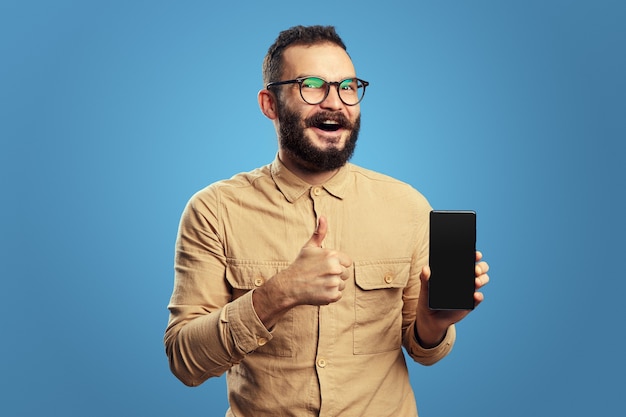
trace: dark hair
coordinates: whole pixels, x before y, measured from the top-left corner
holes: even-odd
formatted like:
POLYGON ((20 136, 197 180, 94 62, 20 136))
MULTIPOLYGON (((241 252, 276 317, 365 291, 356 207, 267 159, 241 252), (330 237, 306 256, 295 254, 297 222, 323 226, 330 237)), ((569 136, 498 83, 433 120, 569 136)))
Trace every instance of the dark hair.
POLYGON ((346 50, 346 46, 335 30, 334 26, 324 26, 316 25, 314 26, 295 26, 281 32, 275 41, 269 48, 267 53, 264 59, 262 69, 264 86, 270 82, 279 81, 283 70, 283 51, 290 46, 299 45, 310 45, 328 43, 334 44, 346 50))

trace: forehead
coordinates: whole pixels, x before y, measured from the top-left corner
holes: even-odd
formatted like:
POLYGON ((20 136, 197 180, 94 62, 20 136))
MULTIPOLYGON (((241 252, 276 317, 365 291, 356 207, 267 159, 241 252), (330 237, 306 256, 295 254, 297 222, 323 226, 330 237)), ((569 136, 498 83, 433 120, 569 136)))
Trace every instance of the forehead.
POLYGON ((284 52, 283 57, 284 62, 283 75, 284 79, 290 79, 305 76, 318 76, 330 81, 335 81, 356 76, 355 70, 352 62, 346 51, 342 48, 334 44, 326 43, 325 44, 307 45, 296 45, 288 47, 284 52))

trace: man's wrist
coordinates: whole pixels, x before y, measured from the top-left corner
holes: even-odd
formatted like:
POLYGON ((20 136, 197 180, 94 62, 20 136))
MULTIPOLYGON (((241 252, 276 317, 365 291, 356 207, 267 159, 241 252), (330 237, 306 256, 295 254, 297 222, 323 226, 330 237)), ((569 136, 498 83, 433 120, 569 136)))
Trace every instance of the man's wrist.
POLYGON ((427 349, 431 349, 436 347, 442 343, 445 338, 447 334, 447 328, 442 331, 438 330, 432 331, 428 331, 427 329, 423 329, 420 331, 416 322, 414 327, 416 340, 421 347, 427 349))

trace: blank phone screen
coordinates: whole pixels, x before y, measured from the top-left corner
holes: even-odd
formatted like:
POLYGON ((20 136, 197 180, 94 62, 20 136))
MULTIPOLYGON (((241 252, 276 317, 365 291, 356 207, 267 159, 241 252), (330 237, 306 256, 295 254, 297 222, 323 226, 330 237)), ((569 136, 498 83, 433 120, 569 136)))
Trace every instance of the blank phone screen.
POLYGON ((430 237, 429 262, 431 273, 429 284, 429 308, 434 309, 465 310, 474 308, 475 274, 476 213, 471 211, 432 211, 430 215, 430 237))

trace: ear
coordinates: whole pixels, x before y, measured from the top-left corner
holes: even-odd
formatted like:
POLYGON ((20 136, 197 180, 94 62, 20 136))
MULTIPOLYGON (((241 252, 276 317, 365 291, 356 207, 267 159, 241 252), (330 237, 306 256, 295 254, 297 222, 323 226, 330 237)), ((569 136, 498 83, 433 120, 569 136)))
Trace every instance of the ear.
POLYGON ((269 119, 274 120, 277 118, 276 101, 275 95, 271 91, 264 89, 259 91, 258 96, 258 100, 259 106, 263 114, 269 119))

